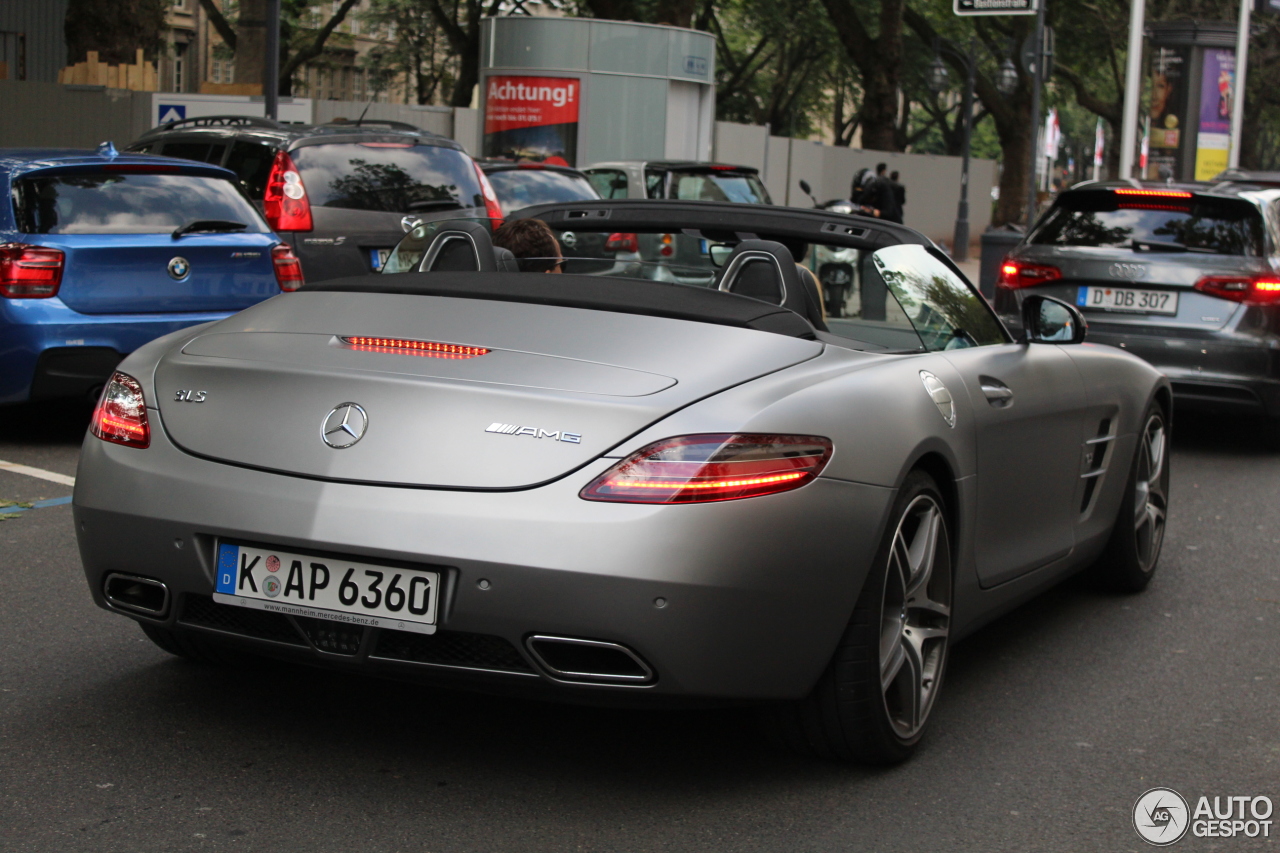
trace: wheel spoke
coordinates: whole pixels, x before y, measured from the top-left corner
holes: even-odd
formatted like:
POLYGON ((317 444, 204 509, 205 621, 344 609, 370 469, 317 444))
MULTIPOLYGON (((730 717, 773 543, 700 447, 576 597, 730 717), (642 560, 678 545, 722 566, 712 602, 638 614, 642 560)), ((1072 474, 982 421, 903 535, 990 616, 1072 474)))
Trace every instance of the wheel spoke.
POLYGON ((926 586, 931 578, 936 556, 941 516, 937 509, 931 506, 923 515, 913 538, 909 552, 910 574, 905 595, 908 600, 912 599, 922 587, 926 586))
POLYGON ((900 638, 892 646, 887 656, 882 656, 881 673, 882 690, 888 691, 891 685, 897 677, 903 666, 907 661, 907 653, 905 649, 905 644, 900 638))

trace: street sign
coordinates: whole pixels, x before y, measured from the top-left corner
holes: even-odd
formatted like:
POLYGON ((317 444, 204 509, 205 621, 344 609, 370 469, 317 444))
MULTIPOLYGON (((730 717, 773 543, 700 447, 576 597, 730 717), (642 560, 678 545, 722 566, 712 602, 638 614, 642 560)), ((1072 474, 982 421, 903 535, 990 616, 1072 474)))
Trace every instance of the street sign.
MULTIPOLYGON (((1041 53, 1045 61, 1045 67, 1041 78, 1046 81, 1052 76, 1054 65, 1054 58, 1056 43, 1054 28, 1047 25, 1044 29, 1044 39, 1041 53)), ((1036 63, 1035 36, 1033 31, 1024 41, 1020 51, 1020 58, 1025 72, 1030 76, 1034 76, 1036 63)))
POLYGON ((1021 15, 1036 15, 1039 0, 953 0, 953 12, 959 16, 1021 15))

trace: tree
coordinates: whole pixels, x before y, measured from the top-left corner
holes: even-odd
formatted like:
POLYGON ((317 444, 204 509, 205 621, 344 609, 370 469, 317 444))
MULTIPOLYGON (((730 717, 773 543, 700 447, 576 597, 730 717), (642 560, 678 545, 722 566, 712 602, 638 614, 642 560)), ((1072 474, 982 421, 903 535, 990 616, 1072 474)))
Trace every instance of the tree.
POLYGON ((861 77, 863 98, 860 114, 863 148, 892 151, 902 149, 898 142, 900 86, 899 73, 903 57, 903 19, 905 0, 878 0, 879 14, 875 17, 876 33, 864 22, 860 10, 872 5, 866 0, 821 0, 849 61, 858 69, 861 77))
POLYGON ((65 19, 64 32, 68 53, 68 62, 72 64, 86 60, 88 51, 97 51, 99 61, 114 64, 130 64, 136 61, 136 52, 140 47, 148 57, 155 57, 162 47, 161 32, 164 25, 165 0, 69 0, 65 19))
POLYGON ((423 105, 435 103, 438 95, 451 89, 457 77, 457 58, 448 52, 447 45, 435 23, 431 11, 419 0, 373 0, 369 9, 362 14, 361 19, 371 30, 396 34, 391 43, 372 49, 364 63, 375 79, 375 88, 383 88, 385 81, 402 75, 413 92, 417 103, 423 105))

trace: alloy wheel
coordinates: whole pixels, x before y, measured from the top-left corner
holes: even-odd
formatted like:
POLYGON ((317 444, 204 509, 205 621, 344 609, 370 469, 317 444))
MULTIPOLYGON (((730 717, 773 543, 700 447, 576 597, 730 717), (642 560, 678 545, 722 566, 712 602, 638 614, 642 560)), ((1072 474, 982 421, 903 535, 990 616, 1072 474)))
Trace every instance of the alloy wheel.
POLYGON ((1150 416, 1143 430, 1139 451, 1134 502, 1134 525, 1136 549, 1140 570, 1150 572, 1158 559, 1164 534, 1167 508, 1165 473, 1167 446, 1166 431, 1162 417, 1158 413, 1150 416))
POLYGON ((951 573, 945 522, 939 503, 928 495, 919 495, 908 505, 897 525, 889 555, 881 615, 879 654, 882 697, 896 736, 905 740, 915 737, 924 726, 939 688, 948 645, 951 603, 951 573))

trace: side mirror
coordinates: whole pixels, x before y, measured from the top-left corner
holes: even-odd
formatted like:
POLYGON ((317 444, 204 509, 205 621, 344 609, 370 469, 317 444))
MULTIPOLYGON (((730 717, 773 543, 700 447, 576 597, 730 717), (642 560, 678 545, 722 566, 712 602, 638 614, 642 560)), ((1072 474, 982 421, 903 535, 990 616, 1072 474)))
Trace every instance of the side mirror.
POLYGON ((799 186, 805 194, 812 195, 811 188, 807 181, 802 178, 799 182, 799 186))
POLYGON ((1084 342, 1087 332, 1087 322, 1082 314, 1076 307, 1053 297, 1032 294, 1024 297, 1022 304, 1022 319, 1026 343, 1076 344, 1084 342))

